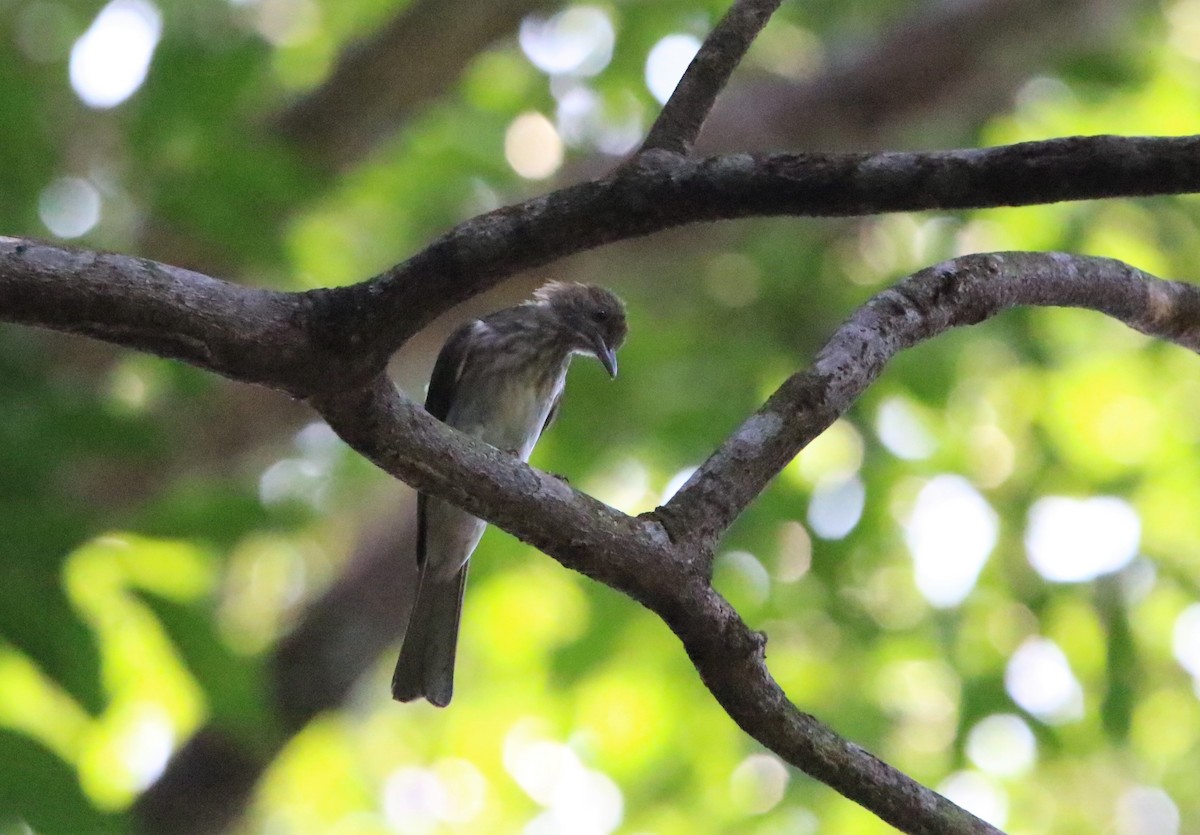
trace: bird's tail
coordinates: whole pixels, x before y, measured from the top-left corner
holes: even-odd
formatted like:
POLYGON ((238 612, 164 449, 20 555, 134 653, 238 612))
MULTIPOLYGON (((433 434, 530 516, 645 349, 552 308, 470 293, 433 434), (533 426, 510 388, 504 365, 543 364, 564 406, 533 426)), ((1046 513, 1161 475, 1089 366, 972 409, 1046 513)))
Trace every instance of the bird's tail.
POLYGON ((420 581, 415 602, 392 681, 392 695, 397 701, 408 702, 422 697, 442 708, 450 702, 453 690, 453 675, 463 595, 469 562, 465 563, 453 578, 441 581, 425 572, 420 581))

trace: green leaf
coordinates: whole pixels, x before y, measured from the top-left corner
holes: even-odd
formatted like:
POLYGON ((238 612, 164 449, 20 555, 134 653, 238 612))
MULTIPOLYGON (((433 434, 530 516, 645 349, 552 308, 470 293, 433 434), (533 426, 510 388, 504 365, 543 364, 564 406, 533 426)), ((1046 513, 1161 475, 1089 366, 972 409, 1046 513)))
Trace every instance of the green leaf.
POLYGON ((216 631, 213 613, 208 607, 183 604, 143 590, 137 590, 133 593, 153 611, 178 649, 185 663, 206 693, 214 725, 230 730, 241 738, 258 743, 268 743, 275 733, 267 705, 263 670, 258 658, 235 654, 225 643, 216 631))
POLYGON ((23 822, 41 835, 128 832, 129 823, 123 816, 108 814, 96 810, 82 792, 73 768, 38 743, 23 735, 0 729, 0 812, 0 831, 21 831, 18 827, 23 822))
POLYGON ((94 633, 87 627, 67 598, 56 573, 49 574, 35 567, 7 560, 0 549, 0 637, 25 653, 49 676, 60 684, 94 716, 101 711, 106 701, 100 677, 100 656, 94 633))

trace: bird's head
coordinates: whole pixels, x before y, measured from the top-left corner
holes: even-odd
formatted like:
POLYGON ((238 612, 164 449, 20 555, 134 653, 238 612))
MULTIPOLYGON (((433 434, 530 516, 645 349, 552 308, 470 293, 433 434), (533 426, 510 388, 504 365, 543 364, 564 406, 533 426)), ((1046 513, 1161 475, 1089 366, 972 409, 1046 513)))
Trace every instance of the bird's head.
POLYGON ((627 334, 627 326, 623 301, 609 290, 593 285, 559 282, 551 282, 538 289, 534 295, 535 303, 549 309, 562 325, 571 342, 571 351, 595 356, 613 378, 617 373, 616 352, 624 341, 627 334))

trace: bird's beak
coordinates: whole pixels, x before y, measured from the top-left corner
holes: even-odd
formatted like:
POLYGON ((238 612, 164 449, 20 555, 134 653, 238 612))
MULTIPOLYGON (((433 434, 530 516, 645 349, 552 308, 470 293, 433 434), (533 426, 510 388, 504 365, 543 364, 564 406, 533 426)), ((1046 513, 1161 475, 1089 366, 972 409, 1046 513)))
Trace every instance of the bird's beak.
POLYGON ((618 367, 615 350, 604 343, 603 339, 597 338, 595 341, 594 350, 595 356, 601 363, 612 378, 617 377, 618 367))

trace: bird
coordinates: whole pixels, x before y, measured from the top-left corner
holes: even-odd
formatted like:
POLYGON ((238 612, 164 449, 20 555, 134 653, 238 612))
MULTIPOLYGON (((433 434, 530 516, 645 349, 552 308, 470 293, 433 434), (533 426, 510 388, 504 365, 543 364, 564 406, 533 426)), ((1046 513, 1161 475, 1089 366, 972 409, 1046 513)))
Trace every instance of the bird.
MULTIPOLYGON (((552 281, 535 291, 533 299, 465 323, 452 333, 437 356, 424 407, 434 417, 456 429, 527 461, 539 437, 555 418, 562 398, 567 370, 574 354, 595 357, 613 379, 618 373, 616 354, 627 336, 626 310, 619 296, 600 286, 552 281)), ((448 502, 419 493, 417 537, 418 586, 392 682, 392 697, 401 703, 424 698, 440 708, 449 704, 452 696, 456 646, 469 560, 486 527, 486 523, 448 502)))

